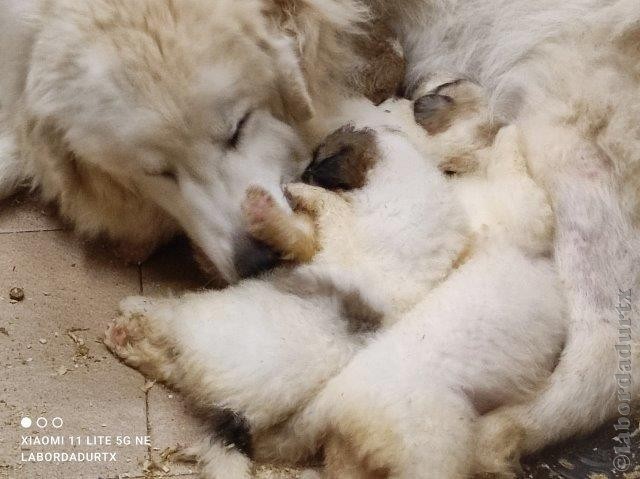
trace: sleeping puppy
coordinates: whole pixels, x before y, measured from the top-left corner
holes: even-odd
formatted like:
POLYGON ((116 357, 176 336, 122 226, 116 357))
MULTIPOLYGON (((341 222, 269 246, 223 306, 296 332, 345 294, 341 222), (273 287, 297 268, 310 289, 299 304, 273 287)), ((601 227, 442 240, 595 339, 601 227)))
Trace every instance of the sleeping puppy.
MULTIPOLYGON (((283 233, 272 233, 272 238, 302 237, 302 243, 317 233, 317 252, 309 264, 284 266, 257 279, 247 280, 221 291, 191 294, 178 299, 127 298, 121 305, 122 314, 109 329, 104 343, 129 365, 184 392, 208 418, 213 427, 213 439, 199 452, 204 478, 249 478, 252 461, 297 461, 316 452, 316 441, 285 432, 330 378, 336 375, 379 328, 384 328, 411 308, 424 294, 445 279, 468 245, 469 237, 463 212, 453 197, 452 189, 434 163, 428 162, 408 139, 403 123, 407 117, 414 125, 409 102, 404 102, 407 114, 399 117, 363 101, 344 104, 345 117, 335 119, 336 126, 347 124, 328 137, 316 151, 314 164, 338 162, 348 166, 353 175, 342 182, 340 191, 333 192, 313 186, 293 185, 289 192, 304 217, 296 218, 281 210, 265 190, 250 188, 244 206, 248 228, 257 233, 266 233, 266 225, 290 219, 283 233)), ((308 259, 307 247, 292 252, 291 258, 308 259)))
POLYGON ((440 104, 452 106, 456 96, 470 94, 479 100, 474 109, 451 116, 451 126, 427 137, 421 125, 429 115, 444 114, 441 107, 424 112, 421 103, 393 102, 374 110, 362 101, 345 104, 345 116, 336 123, 350 122, 325 139, 304 177, 322 188, 294 184, 289 192, 300 215, 290 216, 257 187, 249 189, 243 206, 248 229, 288 259, 309 262, 281 269, 225 290, 170 299, 131 298, 121 303, 122 315, 109 327, 105 343, 128 364, 183 391, 208 418, 214 436, 198 450, 204 477, 249 478, 252 460, 298 462, 325 447, 328 477, 424 477, 439 469, 435 477, 462 477, 471 470, 472 448, 465 448, 447 465, 432 453, 443 450, 454 437, 462 444, 473 444, 473 423, 478 413, 521 400, 551 371, 562 341, 562 333, 549 327, 561 322, 562 303, 555 273, 535 242, 520 241, 540 234, 519 216, 536 213, 530 224, 545 224, 548 245, 550 210, 526 173, 514 129, 505 129, 474 152, 475 172, 464 179, 447 180, 437 166, 450 168, 455 154, 439 157, 424 154, 430 148, 442 148, 454 132, 455 118, 475 125, 488 119, 478 88, 466 82, 442 87, 450 100, 440 104), (501 211, 504 197, 515 184, 522 189, 522 199, 531 193, 529 203, 501 211), (457 428, 455 435, 446 434, 445 424, 457 428), (517 238, 513 238, 513 221, 518 224, 517 238))

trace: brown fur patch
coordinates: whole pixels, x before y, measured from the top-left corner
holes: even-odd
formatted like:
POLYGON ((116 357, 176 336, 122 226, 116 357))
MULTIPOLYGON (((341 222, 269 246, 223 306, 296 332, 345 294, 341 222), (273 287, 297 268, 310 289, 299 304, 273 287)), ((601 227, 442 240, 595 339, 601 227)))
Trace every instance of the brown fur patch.
POLYGON ((353 291, 345 295, 342 299, 342 311, 349 324, 349 331, 353 334, 375 332, 381 327, 384 316, 384 314, 371 306, 361 295, 358 291, 353 291))
POLYGON ((306 262, 311 261, 318 249, 315 233, 315 226, 310 216, 303 212, 292 214, 283 210, 273 199, 270 194, 260 187, 255 186, 248 189, 242 207, 247 225, 247 229, 253 238, 267 245, 281 255, 282 259, 297 262, 306 262))
POLYGON ((354 77, 355 89, 367 97, 375 104, 379 104, 397 94, 401 89, 406 73, 406 62, 399 45, 395 45, 395 37, 390 27, 383 20, 374 20, 368 25, 366 34, 356 38, 354 44, 356 52, 362 57, 365 63, 363 67, 357 70, 354 77))
POLYGON ((366 183, 368 171, 375 165, 379 156, 374 131, 369 129, 361 129, 357 130, 352 126, 348 125, 329 135, 323 144, 316 150, 313 161, 303 175, 303 180, 308 183, 317 185, 330 190, 349 190, 363 187, 366 183))
POLYGON ((436 135, 447 131, 455 121, 469 116, 479 111, 481 104, 481 95, 476 85, 465 80, 458 80, 441 85, 430 93, 415 101, 414 110, 416 121, 431 135, 436 135))

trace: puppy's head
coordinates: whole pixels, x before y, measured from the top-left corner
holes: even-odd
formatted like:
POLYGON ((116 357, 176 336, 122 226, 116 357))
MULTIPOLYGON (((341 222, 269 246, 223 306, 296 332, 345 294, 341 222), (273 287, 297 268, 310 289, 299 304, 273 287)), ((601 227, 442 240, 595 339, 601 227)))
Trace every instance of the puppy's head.
POLYGON ((365 190, 372 194, 384 193, 392 184, 402 190, 402 183, 415 174, 422 175, 424 171, 423 165, 427 163, 415 141, 416 136, 424 134, 421 127, 415 122, 413 111, 413 103, 404 99, 392 99, 375 108, 368 102, 353 100, 343 105, 344 114, 341 118, 348 119, 348 123, 337 129, 327 136, 315 150, 312 162, 303 175, 303 180, 308 183, 341 193, 365 190))
POLYGON ((43 25, 40 39, 35 47, 27 88, 28 110, 34 117, 52 122, 76 160, 89 163, 107 173, 115 182, 155 203, 176 219, 229 282, 239 278, 237 263, 252 257, 265 264, 262 247, 248 240, 242 225, 241 203, 248 185, 259 185, 286 209, 281 185, 300 175, 307 153, 294 128, 312 115, 311 103, 293 46, 268 24, 262 12, 263 3, 257 0, 180 0, 142 0, 123 3, 110 0, 78 2, 60 1, 60 6, 43 25))

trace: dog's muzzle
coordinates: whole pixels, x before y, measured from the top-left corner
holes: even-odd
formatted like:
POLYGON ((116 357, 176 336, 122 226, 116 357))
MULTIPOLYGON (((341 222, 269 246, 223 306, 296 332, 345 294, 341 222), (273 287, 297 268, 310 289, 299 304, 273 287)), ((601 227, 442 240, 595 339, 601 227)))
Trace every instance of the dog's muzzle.
POLYGON ((242 278, 252 277, 275 267, 279 262, 279 255, 275 251, 265 244, 244 235, 236 244, 234 256, 234 264, 239 277, 242 278))

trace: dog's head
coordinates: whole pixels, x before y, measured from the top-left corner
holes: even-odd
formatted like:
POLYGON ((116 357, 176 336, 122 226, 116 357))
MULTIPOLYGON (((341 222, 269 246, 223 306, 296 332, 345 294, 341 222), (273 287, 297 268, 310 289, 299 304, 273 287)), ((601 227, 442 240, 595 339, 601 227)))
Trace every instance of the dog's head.
POLYGON ((280 185, 298 177, 305 165, 307 153, 293 126, 312 117, 312 105, 293 45, 267 24, 260 1, 161 0, 76 2, 64 0, 43 26, 35 48, 27 86, 28 113, 54 123, 75 160, 89 163, 107 173, 117 183, 160 206, 178 222, 229 282, 269 263, 269 252, 249 239, 242 226, 241 203, 248 185, 259 185, 284 207, 288 207, 280 185))

